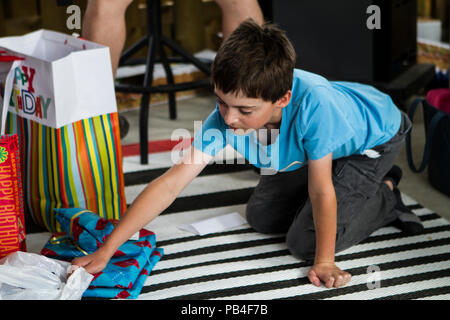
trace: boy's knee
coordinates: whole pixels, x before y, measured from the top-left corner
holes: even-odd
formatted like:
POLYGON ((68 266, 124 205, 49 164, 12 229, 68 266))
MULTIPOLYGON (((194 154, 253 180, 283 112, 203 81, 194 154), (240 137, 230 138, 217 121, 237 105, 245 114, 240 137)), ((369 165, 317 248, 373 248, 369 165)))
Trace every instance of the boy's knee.
POLYGON ((272 233, 270 229, 270 227, 269 223, 264 223, 264 219, 261 218, 261 211, 259 207, 260 206, 255 206, 248 204, 246 208, 246 218, 249 225, 256 231, 260 233, 272 233))
POLYGON ((306 261, 310 261, 314 260, 315 254, 315 231, 303 230, 302 231, 296 230, 290 230, 286 236, 286 244, 288 249, 292 255, 298 259, 304 260, 306 261))
POLYGON ((246 208, 246 217, 249 224, 255 231, 266 234, 286 233, 289 229, 292 223, 297 210, 296 206, 288 205, 284 202, 268 201, 260 203, 257 201, 253 201, 250 199, 246 208))

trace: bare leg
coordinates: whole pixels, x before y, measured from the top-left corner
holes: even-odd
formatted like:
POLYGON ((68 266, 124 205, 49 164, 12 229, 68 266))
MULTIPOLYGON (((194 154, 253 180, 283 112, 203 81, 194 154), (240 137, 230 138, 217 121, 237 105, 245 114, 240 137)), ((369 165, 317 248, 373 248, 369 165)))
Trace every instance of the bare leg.
POLYGON ((393 187, 393 183, 389 180, 384 180, 384 183, 386 183, 391 191, 393 191, 394 185, 393 187))
POLYGON ((127 8, 133 0, 89 0, 83 21, 82 36, 88 40, 102 44, 110 48, 111 59, 113 75, 115 77, 121 53, 125 44, 126 36, 126 32, 125 13, 127 8))
POLYGON ((224 39, 228 37, 233 30, 243 21, 249 18, 251 18, 259 24, 263 24, 264 20, 262 12, 257 0, 215 0, 221 9, 222 13, 222 31, 224 39))

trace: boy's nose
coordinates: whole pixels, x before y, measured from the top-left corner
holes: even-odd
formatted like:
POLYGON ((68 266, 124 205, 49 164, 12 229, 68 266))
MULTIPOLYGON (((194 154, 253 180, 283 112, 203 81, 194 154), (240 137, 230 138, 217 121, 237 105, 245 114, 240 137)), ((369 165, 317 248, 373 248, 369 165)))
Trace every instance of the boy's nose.
POLYGON ((227 125, 235 127, 235 126, 238 122, 238 116, 234 110, 227 110, 226 114, 225 115, 224 119, 227 125))

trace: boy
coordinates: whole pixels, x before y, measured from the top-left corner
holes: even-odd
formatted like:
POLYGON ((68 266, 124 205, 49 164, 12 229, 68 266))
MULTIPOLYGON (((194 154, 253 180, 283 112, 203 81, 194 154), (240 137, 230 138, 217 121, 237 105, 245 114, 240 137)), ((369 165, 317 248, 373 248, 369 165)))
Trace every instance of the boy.
POLYGON ((217 98, 217 106, 194 138, 193 147, 186 153, 182 162, 175 165, 159 178, 151 182, 132 204, 108 239, 98 251, 88 256, 76 259, 72 263, 85 267, 88 272, 95 273, 101 271, 117 248, 135 232, 146 225, 172 203, 181 191, 197 176, 219 150, 229 143, 253 164, 262 169, 261 179, 248 203, 246 215, 249 224, 257 231, 264 233, 286 233, 286 243, 294 257, 315 261, 308 274, 310 282, 320 287, 322 281, 327 288, 344 286, 350 279, 350 274, 338 268, 334 262, 335 253, 357 244, 379 228, 395 221, 402 230, 414 234, 422 231, 421 221, 402 203, 397 186, 401 177, 401 170, 393 165, 412 122, 396 107, 388 96, 369 86, 345 82, 330 82, 318 75, 295 69, 295 51, 283 32, 270 24, 260 25, 248 19, 234 31, 219 49, 212 68, 212 81, 217 98))

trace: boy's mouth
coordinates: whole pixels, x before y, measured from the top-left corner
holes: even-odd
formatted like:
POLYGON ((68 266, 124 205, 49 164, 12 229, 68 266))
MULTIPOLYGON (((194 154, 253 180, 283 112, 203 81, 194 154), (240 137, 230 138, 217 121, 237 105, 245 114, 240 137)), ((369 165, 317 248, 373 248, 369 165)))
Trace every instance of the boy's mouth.
POLYGON ((249 128, 246 129, 242 128, 238 128, 228 125, 230 129, 234 134, 241 135, 245 135, 250 133, 254 130, 253 129, 249 128))

